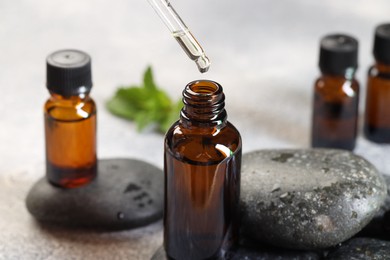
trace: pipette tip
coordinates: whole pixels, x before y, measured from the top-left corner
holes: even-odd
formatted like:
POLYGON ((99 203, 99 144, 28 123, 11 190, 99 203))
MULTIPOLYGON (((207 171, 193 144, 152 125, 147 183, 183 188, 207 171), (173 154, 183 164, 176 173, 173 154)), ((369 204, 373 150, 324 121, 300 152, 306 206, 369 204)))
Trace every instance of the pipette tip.
POLYGON ((195 61, 199 71, 202 73, 204 73, 208 71, 211 63, 209 58, 205 55, 204 54, 201 56, 195 61))

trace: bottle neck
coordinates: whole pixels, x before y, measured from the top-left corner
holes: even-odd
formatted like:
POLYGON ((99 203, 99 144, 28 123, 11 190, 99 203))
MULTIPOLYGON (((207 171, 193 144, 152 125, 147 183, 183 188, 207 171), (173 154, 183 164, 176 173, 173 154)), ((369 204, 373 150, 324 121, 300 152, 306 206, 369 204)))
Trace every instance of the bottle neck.
POLYGON ((74 95, 66 96, 55 93, 51 91, 50 92, 50 96, 51 94, 50 100, 66 105, 66 104, 71 106, 80 103, 82 103, 90 99, 89 94, 90 93, 83 93, 76 95, 74 95))
POLYGON ((390 73, 390 64, 388 64, 377 61, 375 65, 373 66, 381 73, 386 73, 386 74, 390 73))
POLYGON ((213 81, 203 80, 193 81, 186 86, 183 92, 183 100, 184 106, 182 110, 181 109, 180 122, 187 127, 214 127, 221 128, 225 126, 227 121, 227 114, 225 108, 225 97, 223 91, 222 86, 213 81))
POLYGON ((326 71, 322 70, 321 72, 322 72, 323 77, 331 78, 335 78, 346 80, 353 80, 355 76, 356 70, 355 68, 349 68, 344 71, 345 72, 335 73, 330 73, 326 71))

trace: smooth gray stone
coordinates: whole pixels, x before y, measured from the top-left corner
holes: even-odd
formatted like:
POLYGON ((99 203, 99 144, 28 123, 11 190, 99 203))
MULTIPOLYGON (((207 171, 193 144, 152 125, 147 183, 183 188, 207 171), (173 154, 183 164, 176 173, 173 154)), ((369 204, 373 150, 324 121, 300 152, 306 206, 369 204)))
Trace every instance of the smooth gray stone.
POLYGON ((387 195, 385 200, 380 209, 374 217, 366 227, 364 227, 362 231, 357 234, 357 236, 362 237, 371 237, 383 239, 388 240, 390 239, 390 175, 383 175, 384 178, 387 184, 387 195))
POLYGON ((29 212, 39 221, 51 223, 59 225, 114 230, 133 228, 143 226, 161 219, 163 214, 164 187, 163 172, 155 166, 142 161, 130 159, 105 159, 98 162, 98 176, 89 184, 80 188, 66 189, 56 187, 48 183, 45 178, 40 179, 30 190, 26 199, 26 205, 29 212))
POLYGON ((241 180, 242 232, 248 237, 280 247, 311 250, 330 247, 346 240, 361 230, 375 215, 384 201, 387 191, 385 182, 374 166, 364 159, 350 152, 340 150, 320 149, 303 149, 301 150, 264 150, 247 153, 243 157, 241 180))
POLYGON ((161 246, 153 255, 151 258, 151 260, 168 260, 168 257, 167 257, 163 246, 161 246))
MULTIPOLYGON (((233 260, 276 260, 274 259, 281 260, 317 260, 321 259, 320 255, 316 253, 312 252, 296 251, 281 249, 256 248, 251 248, 241 247, 234 252, 230 253, 226 256, 226 259, 233 260)), ((150 260, 168 260, 168 258, 163 247, 160 247, 155 253, 150 260)))
POLYGON ((364 238, 354 238, 344 244, 337 249, 328 254, 325 259, 330 260, 383 260, 390 259, 390 242, 376 239, 364 238))

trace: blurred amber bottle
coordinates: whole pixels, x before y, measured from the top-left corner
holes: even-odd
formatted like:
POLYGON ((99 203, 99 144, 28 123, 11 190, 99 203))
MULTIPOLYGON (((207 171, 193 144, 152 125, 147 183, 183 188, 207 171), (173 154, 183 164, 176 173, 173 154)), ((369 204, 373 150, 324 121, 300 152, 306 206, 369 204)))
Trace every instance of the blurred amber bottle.
POLYGON ((241 151, 241 136, 234 126, 227 121, 222 87, 217 82, 201 80, 189 83, 183 92, 183 98, 184 106, 181 112, 180 120, 174 124, 166 134, 164 163, 165 175, 164 245, 168 256, 173 259, 213 259, 222 258, 238 243, 241 151))
POLYGON ((355 146, 357 134, 358 109, 359 97, 359 85, 356 79, 354 78, 357 67, 358 47, 358 42, 352 37, 345 35, 336 34, 326 36, 321 40, 319 66, 322 74, 315 83, 314 90, 313 112, 312 119, 312 130, 311 143, 313 147, 335 148, 340 149, 353 150, 355 146))
POLYGON ((91 72, 91 60, 87 53, 75 50, 62 50, 53 53, 47 57, 47 87, 51 96, 44 105, 45 123, 46 161, 46 175, 49 182, 57 186, 68 188, 78 187, 89 183, 96 175, 97 168, 96 145, 96 107, 94 101, 89 97, 89 93, 92 87, 91 72))
POLYGON ((376 28, 375 35, 373 52, 376 62, 368 71, 367 91, 366 100, 364 131, 366 138, 377 143, 390 143, 390 24, 382 24, 376 28))

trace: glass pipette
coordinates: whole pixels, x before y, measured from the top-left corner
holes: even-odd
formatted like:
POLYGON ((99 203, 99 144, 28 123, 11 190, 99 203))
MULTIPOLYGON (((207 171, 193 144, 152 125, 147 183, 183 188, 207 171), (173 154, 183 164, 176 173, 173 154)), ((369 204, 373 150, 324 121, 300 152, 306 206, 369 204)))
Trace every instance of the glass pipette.
POLYGON ((195 61, 198 68, 201 73, 207 72, 210 66, 210 60, 205 54, 204 50, 189 30, 180 17, 176 12, 168 0, 147 0, 171 32, 173 36, 177 41, 186 53, 191 60, 195 61))

